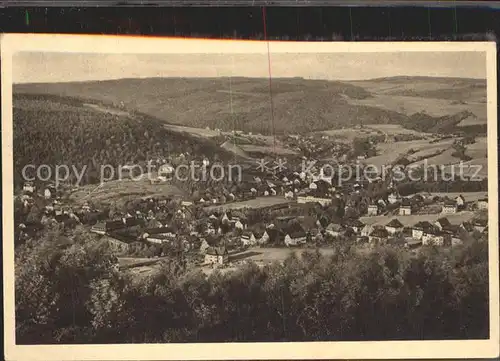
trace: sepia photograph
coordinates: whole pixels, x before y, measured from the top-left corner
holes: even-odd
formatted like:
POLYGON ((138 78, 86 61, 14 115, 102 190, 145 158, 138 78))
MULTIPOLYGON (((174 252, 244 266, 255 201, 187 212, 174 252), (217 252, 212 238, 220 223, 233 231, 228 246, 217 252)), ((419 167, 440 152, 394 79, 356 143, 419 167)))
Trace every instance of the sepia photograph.
POLYGON ((8 359, 54 360, 119 359, 259 359, 413 357, 491 357, 498 354, 498 210, 496 44, 487 42, 351 43, 276 42, 98 36, 9 34, 2 37, 2 120, 5 340, 8 359))

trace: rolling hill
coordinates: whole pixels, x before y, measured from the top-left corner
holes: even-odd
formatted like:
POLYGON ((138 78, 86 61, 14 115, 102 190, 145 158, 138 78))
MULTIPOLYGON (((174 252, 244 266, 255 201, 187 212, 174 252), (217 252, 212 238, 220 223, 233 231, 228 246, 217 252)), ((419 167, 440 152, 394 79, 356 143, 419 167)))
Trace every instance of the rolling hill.
POLYGON ((14 94, 13 103, 13 132, 15 180, 16 185, 21 182, 21 171, 25 165, 31 164, 36 167, 43 164, 48 166, 65 165, 81 170, 86 168, 84 183, 97 183, 102 164, 116 167, 128 164, 145 164, 149 159, 175 157, 181 153, 189 154, 195 158, 207 156, 224 160, 235 159, 233 154, 221 148, 209 139, 197 137, 165 128, 164 123, 148 116, 107 107, 94 103, 90 104, 75 98, 41 95, 14 94))
POLYGON ((421 131, 430 132, 459 130, 463 126, 486 124, 486 85, 484 80, 468 79, 411 77, 399 77, 347 82, 305 79, 301 78, 273 78, 271 90, 268 79, 262 78, 153 78, 46 84, 18 84, 14 86, 14 93, 49 94, 87 99, 142 113, 157 118, 173 126, 218 129, 223 131, 240 130, 263 134, 304 133, 325 130, 345 128, 360 124, 396 124, 421 131), (457 123, 445 119, 466 113, 470 114, 469 118, 457 123), (444 122, 453 126, 436 126, 444 122))

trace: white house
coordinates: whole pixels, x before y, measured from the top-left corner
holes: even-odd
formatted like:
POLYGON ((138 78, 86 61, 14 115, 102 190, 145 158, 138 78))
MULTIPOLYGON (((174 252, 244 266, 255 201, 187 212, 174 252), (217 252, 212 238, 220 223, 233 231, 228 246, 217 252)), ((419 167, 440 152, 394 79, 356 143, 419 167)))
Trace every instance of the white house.
POLYGON ((324 206, 328 205, 332 203, 332 199, 328 198, 324 198, 309 196, 300 196, 298 197, 297 198, 297 203, 301 204, 310 203, 318 203, 324 206))
POLYGON ((250 246, 255 244, 256 243, 256 239, 255 235, 251 232, 247 233, 246 233, 241 236, 241 240, 244 246, 250 246))
POLYGON ((243 223, 239 220, 237 220, 234 225, 235 228, 243 230, 245 227, 243 223))
POLYGON ((365 225, 361 230, 361 237, 368 237, 374 229, 375 228, 371 225, 365 225))
POLYGON ((459 196, 455 198, 455 202, 458 208, 460 209, 464 207, 465 205, 465 200, 463 196, 461 195, 459 195, 459 196))
POLYGON ((376 216, 378 213, 378 206, 374 204, 372 204, 368 206, 367 213, 368 216, 376 216))
POLYGON ((434 224, 440 231, 442 231, 447 228, 451 226, 451 224, 447 218, 445 217, 441 217, 443 218, 439 218, 434 224))
POLYGON ((422 239, 424 233, 428 232, 433 229, 433 225, 430 222, 426 221, 422 221, 417 223, 412 227, 412 237, 419 240, 422 239))
POLYGON ((395 218, 390 221, 390 222, 386 224, 385 228, 389 234, 393 235, 401 232, 403 228, 403 224, 398 220, 395 218))
POLYGON ((217 264, 222 265, 228 262, 229 260, 229 254, 226 248, 224 247, 217 248, 211 247, 210 247, 206 250, 205 257, 205 264, 217 264))
POLYGON ((488 199, 486 198, 482 198, 477 201, 477 208, 481 210, 487 210, 488 208, 488 199))
POLYGON ((404 216, 411 215, 411 206, 409 205, 401 205, 399 209, 399 214, 400 216, 404 216))
POLYGON ((445 202, 443 206, 442 207, 442 211, 440 211, 444 214, 453 214, 457 212, 457 206, 455 202, 445 202))
POLYGON ((306 243, 306 236, 305 232, 303 230, 295 232, 286 235, 284 241, 286 246, 288 247, 292 246, 296 246, 300 244, 306 243))
POLYGON ((422 244, 425 245, 433 245, 440 246, 444 245, 444 236, 438 231, 430 231, 428 232, 424 232, 423 236, 422 237, 422 244))
POLYGON ((294 195, 295 194, 291 191, 289 191, 284 194, 285 198, 289 199, 293 199, 294 195))
POLYGON ((399 198, 397 194, 395 193, 391 193, 388 197, 388 201, 390 204, 394 204, 394 203, 398 202, 399 198))
POLYGON ((171 165, 167 164, 164 164, 160 166, 158 170, 158 176, 162 176, 167 177, 174 173, 175 170, 174 169, 171 165))
POLYGON ((325 230, 326 233, 334 237, 338 237, 342 235, 343 231, 343 227, 340 224, 330 223, 325 230))
POLYGON ((32 182, 25 182, 23 186, 23 191, 31 193, 34 193, 35 191, 35 187, 32 182))

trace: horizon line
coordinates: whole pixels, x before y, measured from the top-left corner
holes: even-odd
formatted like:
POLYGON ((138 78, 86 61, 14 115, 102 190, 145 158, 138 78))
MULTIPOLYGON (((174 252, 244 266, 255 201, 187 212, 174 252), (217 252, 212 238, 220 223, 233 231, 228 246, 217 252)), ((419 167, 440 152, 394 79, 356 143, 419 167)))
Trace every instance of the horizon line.
MULTIPOLYGON (((270 77, 258 76, 221 76, 217 77, 211 76, 199 76, 195 77, 183 76, 163 76, 153 77, 128 77, 118 78, 100 79, 78 80, 50 82, 45 81, 43 82, 18 82, 12 81, 12 85, 43 84, 61 84, 80 83, 103 82, 126 80, 136 80, 159 79, 225 79, 230 78, 234 79, 238 78, 247 79, 267 79, 270 77)), ((441 75, 441 76, 408 75, 402 74, 393 76, 359 79, 346 79, 348 80, 336 79, 306 78, 299 76, 288 76, 272 77, 272 79, 298 79, 314 81, 341 82, 379 81, 400 78, 438 79, 443 79, 452 80, 450 79, 465 80, 486 81, 486 78, 462 77, 441 75)))

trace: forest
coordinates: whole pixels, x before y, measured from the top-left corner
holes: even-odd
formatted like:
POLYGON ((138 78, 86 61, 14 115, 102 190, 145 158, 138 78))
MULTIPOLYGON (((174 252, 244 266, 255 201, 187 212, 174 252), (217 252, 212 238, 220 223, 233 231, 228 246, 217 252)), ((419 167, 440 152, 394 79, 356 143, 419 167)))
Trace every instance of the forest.
POLYGON ((151 117, 135 113, 128 116, 98 111, 90 107, 84 107, 84 100, 44 95, 15 94, 14 98, 13 131, 15 182, 16 186, 21 183, 23 166, 30 164, 36 167, 43 164, 53 167, 57 165, 65 165, 81 170, 86 168, 85 176, 83 180, 85 184, 99 182, 100 165, 122 166, 128 164, 145 164, 149 159, 166 158, 183 153, 201 157, 208 154, 217 157, 230 159, 231 155, 207 139, 195 138, 184 133, 167 130, 161 122, 151 117))
POLYGON ((158 273, 143 279, 132 278, 126 273, 118 270, 117 260, 95 236, 78 229, 67 235, 57 227, 46 230, 41 238, 18 246, 16 250, 16 340, 18 344, 99 343, 212 342, 288 341, 481 339, 489 337, 488 262, 487 241, 476 240, 448 249, 425 248, 416 254, 402 248, 381 246, 363 254, 344 244, 336 244, 330 257, 313 250, 261 268, 251 262, 236 271, 223 273, 217 270, 209 276, 178 262, 175 258, 164 261, 158 273))

